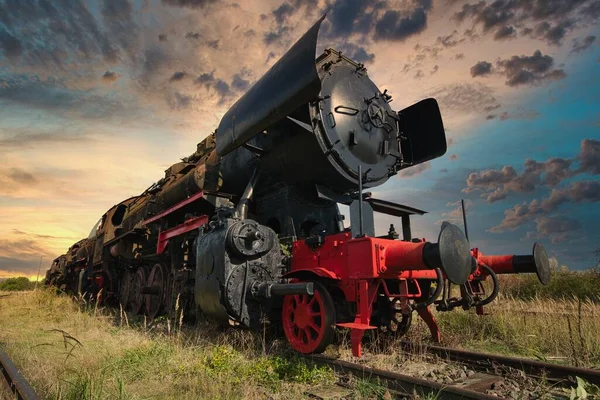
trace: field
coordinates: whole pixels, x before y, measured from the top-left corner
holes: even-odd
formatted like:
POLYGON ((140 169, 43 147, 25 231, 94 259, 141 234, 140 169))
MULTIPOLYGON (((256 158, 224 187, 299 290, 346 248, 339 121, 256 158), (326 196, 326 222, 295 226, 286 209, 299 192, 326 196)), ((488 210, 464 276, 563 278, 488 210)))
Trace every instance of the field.
MULTIPOLYGON (((310 394, 336 390, 336 376, 328 368, 318 368, 290 352, 284 340, 269 338, 265 332, 255 334, 235 329, 220 330, 205 322, 192 327, 164 319, 154 325, 116 310, 98 309, 64 295, 58 296, 48 289, 30 292, 5 292, 0 294, 0 342, 43 398, 54 399, 221 398, 306 398, 310 394)), ((600 277, 575 275, 587 283, 590 279, 597 289, 584 293, 522 292, 533 284, 520 277, 513 281, 505 280, 503 294, 486 310, 490 315, 479 316, 461 310, 435 314, 442 331, 444 345, 520 356, 587 367, 600 367, 600 307, 594 294, 600 294, 600 277)), ((366 354, 363 360, 368 365, 400 372, 408 360, 415 358, 399 351, 397 343, 375 339, 365 346, 366 354)), ((366 398, 381 397, 386 393, 365 382, 356 381, 347 390, 348 398, 366 398)), ((327 353, 345 359, 352 359, 347 335, 341 334, 338 345, 330 346, 327 353)), ((415 316, 408 340, 427 341, 428 333, 424 323, 415 316)))

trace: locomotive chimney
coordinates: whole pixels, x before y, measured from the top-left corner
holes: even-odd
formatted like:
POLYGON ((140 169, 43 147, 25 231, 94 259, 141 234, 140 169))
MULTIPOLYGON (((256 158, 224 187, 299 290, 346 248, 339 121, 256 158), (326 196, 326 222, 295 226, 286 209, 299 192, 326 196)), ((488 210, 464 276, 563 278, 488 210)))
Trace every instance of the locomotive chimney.
POLYGON ((531 273, 536 273, 541 283, 546 285, 550 282, 551 274, 548 257, 542 244, 535 242, 532 255, 495 255, 489 256, 479 255, 478 260, 492 269, 497 274, 508 274, 531 273))
POLYGON ((423 242, 413 242, 391 241, 385 245, 385 262, 387 269, 387 273, 399 273, 409 270, 427 270, 441 267, 449 280, 456 284, 462 284, 466 282, 471 272, 471 256, 468 242, 462 230, 455 225, 443 222, 437 243, 423 242))

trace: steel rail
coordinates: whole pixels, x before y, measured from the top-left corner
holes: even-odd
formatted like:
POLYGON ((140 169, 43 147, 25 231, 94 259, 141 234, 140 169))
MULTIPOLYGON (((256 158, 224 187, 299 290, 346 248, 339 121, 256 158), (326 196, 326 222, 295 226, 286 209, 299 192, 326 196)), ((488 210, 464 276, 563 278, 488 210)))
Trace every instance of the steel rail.
POLYGON ((486 400, 498 400, 502 397, 493 396, 483 393, 455 386, 446 385, 436 382, 388 371, 368 367, 340 360, 330 358, 320 355, 305 355, 304 357, 319 365, 326 365, 332 367, 335 371, 346 374, 351 373, 355 376, 368 379, 377 378, 387 383, 389 389, 400 391, 409 396, 416 392, 421 395, 430 394, 438 395, 441 398, 450 400, 459 399, 486 400))
POLYGON ((534 360, 519 358, 447 348, 406 342, 402 342, 403 348, 410 352, 430 353, 454 362, 463 363, 478 369, 489 369, 497 365, 514 368, 522 371, 527 375, 533 377, 545 377, 551 380, 563 380, 577 376, 595 385, 600 385, 600 370, 554 364, 534 360))
POLYGON ((4 351, 0 348, 0 373, 4 378, 12 393, 20 400, 40 400, 40 398, 31 385, 27 381, 15 365, 4 351))

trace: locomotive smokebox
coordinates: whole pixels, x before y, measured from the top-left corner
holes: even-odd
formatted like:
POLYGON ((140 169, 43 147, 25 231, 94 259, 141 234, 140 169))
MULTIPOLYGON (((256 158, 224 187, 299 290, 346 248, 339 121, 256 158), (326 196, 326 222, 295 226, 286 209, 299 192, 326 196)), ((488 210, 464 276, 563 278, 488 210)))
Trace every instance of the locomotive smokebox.
POLYGON ((367 188, 383 184, 398 171, 443 155, 446 151, 446 139, 439 107, 434 99, 427 99, 397 112, 390 107, 391 95, 379 89, 368 76, 366 68, 332 49, 328 49, 315 60, 317 37, 324 16, 289 49, 287 53, 228 110, 221 120, 216 133, 216 152, 222 159, 221 164, 224 190, 232 193, 241 191, 251 174, 249 166, 259 156, 263 172, 291 185, 306 186, 317 184, 339 193, 346 193, 357 189, 360 169, 362 172, 362 184, 367 188), (242 170, 249 170, 245 177, 242 170))

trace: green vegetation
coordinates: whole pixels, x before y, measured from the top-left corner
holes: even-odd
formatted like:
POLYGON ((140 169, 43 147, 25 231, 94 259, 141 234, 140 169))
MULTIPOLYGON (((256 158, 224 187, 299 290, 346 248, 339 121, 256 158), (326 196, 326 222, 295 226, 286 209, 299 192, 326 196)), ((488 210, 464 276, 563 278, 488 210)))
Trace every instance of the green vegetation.
POLYGON ((551 282, 546 286, 542 285, 534 274, 518 275, 510 275, 500 276, 501 292, 507 296, 523 300, 531 300, 535 298, 543 298, 559 300, 562 299, 572 299, 591 300, 595 302, 600 302, 600 269, 597 268, 585 271, 572 271, 563 267, 554 270, 551 282))
POLYGON ((50 399, 130 399, 149 398, 174 399, 295 398, 306 398, 305 392, 315 392, 335 385, 336 377, 331 369, 318 366, 290 351, 281 339, 266 341, 259 335, 237 329, 220 330, 208 323, 200 323, 194 327, 168 325, 164 322, 152 324, 142 318, 131 316, 127 319, 124 314, 82 303, 78 304, 66 295, 55 295, 53 291, 44 289, 0 298, 0 342, 39 393, 50 399))
POLYGON ((35 282, 30 281, 27 277, 16 277, 14 278, 9 278, 1 282, 0 283, 0 291, 21 291, 32 290, 35 286, 35 282))

